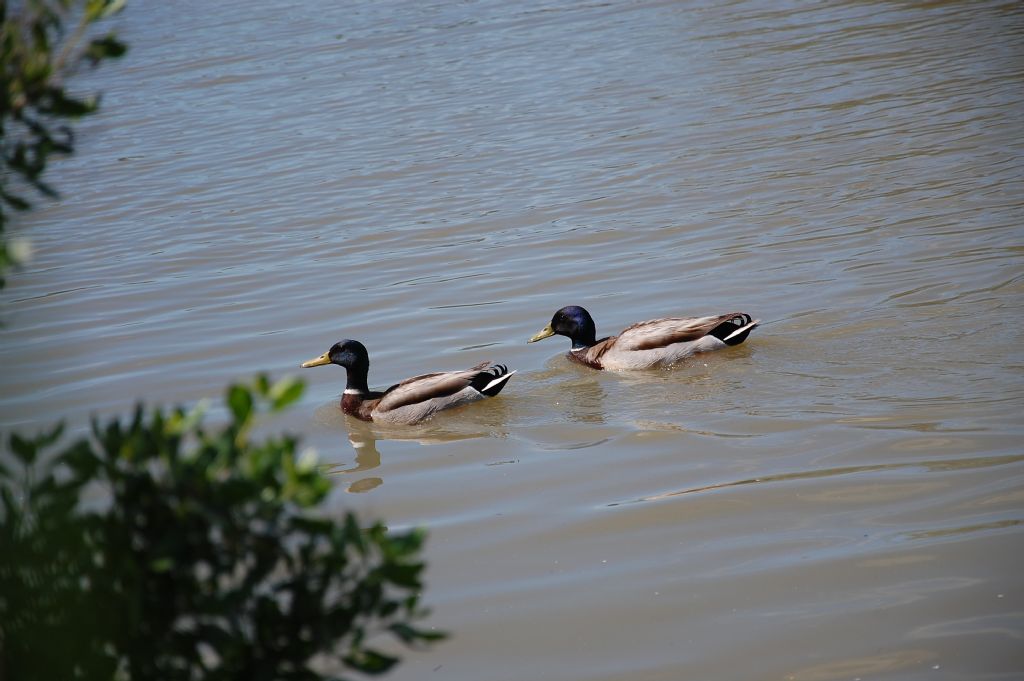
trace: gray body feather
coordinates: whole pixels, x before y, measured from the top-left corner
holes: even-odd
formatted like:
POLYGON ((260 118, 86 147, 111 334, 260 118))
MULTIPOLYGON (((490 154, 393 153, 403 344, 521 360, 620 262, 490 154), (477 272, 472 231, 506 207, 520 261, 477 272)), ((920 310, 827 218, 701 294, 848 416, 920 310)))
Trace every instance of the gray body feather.
MULTIPOLYGON (((578 362, 610 370, 627 370, 657 368, 669 366, 698 353, 724 349, 728 344, 710 333, 729 319, 742 318, 741 312, 714 316, 679 318, 662 318, 638 323, 626 328, 620 334, 598 342, 592 346, 571 351, 570 356, 578 362)), ((758 325, 758 321, 751 320, 748 324, 737 328, 733 335, 749 331, 758 325)))
POLYGON ((425 374, 407 379, 389 389, 372 408, 370 415, 375 422, 399 424, 412 424, 429 418, 436 412, 479 400, 488 396, 473 385, 479 382, 480 373, 491 370, 493 377, 481 390, 492 391, 506 382, 515 372, 491 366, 488 361, 466 370, 425 374))

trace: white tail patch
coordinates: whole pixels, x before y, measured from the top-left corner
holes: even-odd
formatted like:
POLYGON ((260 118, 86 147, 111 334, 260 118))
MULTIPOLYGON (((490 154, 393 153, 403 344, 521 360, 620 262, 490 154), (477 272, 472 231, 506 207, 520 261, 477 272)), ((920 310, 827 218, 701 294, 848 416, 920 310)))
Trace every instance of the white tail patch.
POLYGON ((757 326, 760 322, 759 320, 755 320, 750 323, 740 328, 733 332, 723 339, 723 343, 734 337, 757 326))
POLYGON ((517 370, 513 370, 503 375, 496 378, 491 381, 482 389, 478 392, 484 393, 491 388, 502 383, 503 382, 508 380, 511 376, 515 374, 517 370))

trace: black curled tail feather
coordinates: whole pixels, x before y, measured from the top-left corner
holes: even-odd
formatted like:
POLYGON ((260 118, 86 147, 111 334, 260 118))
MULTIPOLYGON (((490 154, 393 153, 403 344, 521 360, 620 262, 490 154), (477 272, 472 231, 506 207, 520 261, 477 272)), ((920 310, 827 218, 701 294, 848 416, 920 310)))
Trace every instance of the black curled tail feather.
POLYGON ((494 365, 488 369, 480 372, 472 379, 471 386, 476 390, 485 396, 492 397, 500 393, 514 372, 509 372, 507 365, 494 365))
POLYGON ((745 341, 751 331, 755 328, 757 324, 750 315, 743 313, 739 313, 729 318, 721 323, 708 333, 730 346, 735 346, 745 341), (738 333, 736 332, 742 328, 742 332, 738 333))

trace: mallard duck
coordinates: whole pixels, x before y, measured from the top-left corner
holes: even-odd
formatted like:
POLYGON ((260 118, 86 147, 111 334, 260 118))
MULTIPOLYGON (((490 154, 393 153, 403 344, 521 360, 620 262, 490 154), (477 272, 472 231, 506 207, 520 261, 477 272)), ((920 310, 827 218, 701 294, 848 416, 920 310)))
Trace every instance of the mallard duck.
POLYGON ((568 356, 571 360, 598 369, 641 369, 668 366, 694 354, 741 344, 759 323, 747 314, 738 312, 704 317, 676 318, 662 318, 636 323, 626 328, 618 335, 596 340, 595 324, 587 310, 578 306, 567 306, 557 311, 548 325, 527 342, 534 342, 556 334, 566 336, 573 342, 568 356))
POLYGON ((510 371, 503 365, 493 365, 485 361, 467 370, 431 373, 412 377, 394 385, 381 392, 368 390, 367 383, 369 356, 364 345, 354 340, 343 340, 333 345, 325 354, 301 364, 302 369, 334 363, 347 369, 347 382, 341 402, 342 411, 363 420, 397 424, 412 424, 425 420, 438 411, 496 395, 500 392, 515 371, 510 371))

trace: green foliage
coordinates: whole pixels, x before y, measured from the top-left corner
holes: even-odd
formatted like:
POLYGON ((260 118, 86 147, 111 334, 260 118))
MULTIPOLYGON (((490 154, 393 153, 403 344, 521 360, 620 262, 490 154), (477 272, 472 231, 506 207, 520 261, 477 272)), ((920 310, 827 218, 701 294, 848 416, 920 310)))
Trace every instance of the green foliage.
POLYGON ((426 613, 420 608, 422 532, 391 534, 379 523, 365 529, 351 512, 338 521, 316 510, 331 488, 310 454, 296 454, 297 440, 289 435, 250 440, 253 419, 297 401, 303 385, 291 379, 273 384, 261 376, 252 385, 232 385, 225 396, 232 420, 223 427, 206 429, 201 411, 136 409, 131 419, 92 423, 92 437, 77 440, 54 455, 42 453, 62 435, 59 428, 32 438, 9 436, 10 465, 0 469, 0 679, 115 679, 175 681, 181 679, 324 679, 318 668, 350 669, 373 675, 387 671, 399 660, 367 646, 368 637, 385 632, 411 646, 442 638, 412 625, 426 613))
POLYGON ((0 2, 0 69, 2 73, 0 108, 0 259, 0 288, 4 283, 3 275, 8 267, 18 262, 16 252, 10 248, 4 235, 9 210, 28 210, 31 202, 11 184, 15 177, 44 196, 55 197, 58 193, 42 179, 49 157, 54 154, 71 154, 74 148, 74 133, 68 121, 94 112, 98 109, 98 96, 74 96, 64 86, 65 79, 83 64, 96 65, 105 60, 122 56, 127 48, 111 33, 97 37, 89 37, 93 25, 120 11, 126 0, 17 0, 9 7, 6 1, 0 2))

